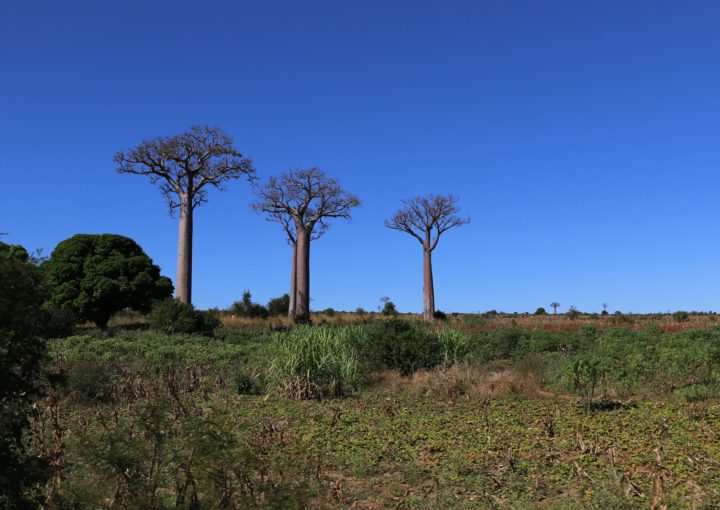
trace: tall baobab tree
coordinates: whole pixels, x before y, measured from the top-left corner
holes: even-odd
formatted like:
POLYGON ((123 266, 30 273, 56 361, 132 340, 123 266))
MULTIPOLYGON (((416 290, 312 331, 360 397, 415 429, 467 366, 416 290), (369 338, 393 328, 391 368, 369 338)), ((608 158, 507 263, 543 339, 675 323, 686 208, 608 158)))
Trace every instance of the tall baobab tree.
POLYGON ((435 312, 434 291, 434 286, 432 270, 432 252, 436 247, 441 235, 451 228, 461 226, 470 222, 469 218, 459 217, 458 198, 452 195, 430 195, 426 197, 417 197, 407 200, 403 200, 404 207, 395 213, 391 219, 385 221, 385 227, 410 234, 420 242, 423 248, 423 319, 432 320, 435 312))
POLYGON ((258 212, 266 214, 267 220, 279 223, 283 228, 293 249, 292 268, 291 272, 290 315, 301 321, 308 321, 310 312, 310 242, 321 237, 330 228, 328 221, 334 218, 350 219, 350 210, 360 204, 360 200, 354 195, 343 189, 337 180, 329 177, 320 169, 316 167, 291 170, 278 177, 272 177, 263 185, 256 186, 255 191, 258 198, 252 207, 258 212))
POLYGON ((118 165, 116 172, 149 176, 151 184, 159 184, 162 195, 167 199, 171 215, 179 209, 178 255, 176 285, 176 298, 190 304, 192 293, 192 261, 193 215, 195 208, 207 202, 210 186, 224 191, 227 180, 245 177, 252 181, 256 174, 250 160, 234 148, 232 138, 220 129, 206 126, 192 126, 190 130, 177 135, 146 140, 127 152, 118 152, 113 159, 118 165))
POLYGON ((554 314, 557 314, 557 309, 560 305, 560 303, 556 301, 555 301, 550 304, 550 305, 553 309, 554 310, 554 314))

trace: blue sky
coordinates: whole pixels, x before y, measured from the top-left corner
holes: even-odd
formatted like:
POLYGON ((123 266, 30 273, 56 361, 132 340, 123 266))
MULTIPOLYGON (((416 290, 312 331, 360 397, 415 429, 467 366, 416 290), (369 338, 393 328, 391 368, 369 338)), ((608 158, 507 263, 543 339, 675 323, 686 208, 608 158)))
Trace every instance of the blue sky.
MULTIPOLYGON (((604 301, 622 311, 720 310, 720 72, 720 4, 713 1, 335 1, 319 2, 45 1, 0 3, 0 231, 10 233, 2 240, 50 252, 58 242, 76 233, 119 233, 136 239, 168 276, 175 276, 177 226, 160 194, 143 177, 115 174, 112 155, 150 137, 179 133, 194 123, 220 126, 235 138, 236 147, 251 158, 262 178, 297 166, 318 165, 364 200, 349 222, 338 221, 311 249, 312 308, 375 309, 381 296, 391 296, 401 311, 421 311, 421 247, 413 238, 382 227, 403 198, 435 192, 457 194, 472 224, 447 232, 433 255, 437 308, 448 311, 532 311, 553 301, 596 312, 604 301)), ((194 261, 194 301, 199 307, 227 306, 249 288, 260 303, 288 291, 290 252, 279 227, 250 211, 251 192, 246 182, 235 182, 226 193, 211 192, 209 203, 197 210, 194 261)))

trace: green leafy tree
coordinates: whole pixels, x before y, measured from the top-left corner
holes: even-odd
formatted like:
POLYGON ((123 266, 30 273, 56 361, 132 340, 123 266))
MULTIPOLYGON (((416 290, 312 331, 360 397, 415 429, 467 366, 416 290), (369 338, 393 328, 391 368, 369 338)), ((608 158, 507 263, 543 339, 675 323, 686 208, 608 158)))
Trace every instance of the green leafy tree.
POLYGON ((263 306, 252 301, 251 293, 246 290, 243 294, 242 300, 234 302, 231 306, 230 311, 235 315, 239 317, 256 318, 268 318, 268 310, 263 306))
POLYGON ((290 298, 289 294, 285 294, 279 297, 271 299, 267 304, 266 308, 270 316, 287 315, 290 304, 290 298))
POLYGON ((42 305, 45 298, 40 271, 30 262, 28 254, 22 247, 0 243, 0 462, 3 466, 0 470, 0 509, 36 508, 31 496, 31 489, 43 480, 46 466, 45 462, 28 452, 22 440, 24 430, 28 427, 28 416, 31 410, 32 399, 39 393, 40 363, 46 351, 45 341, 41 339, 42 305))
POLYGON ((154 301, 172 295, 173 287, 169 278, 160 275, 160 270, 136 242, 129 238, 112 234, 91 235, 78 234, 60 243, 42 266, 50 291, 49 303, 54 306, 71 310, 77 318, 94 322, 100 329, 105 329, 111 316, 124 309, 129 308, 144 313, 149 312, 154 301))

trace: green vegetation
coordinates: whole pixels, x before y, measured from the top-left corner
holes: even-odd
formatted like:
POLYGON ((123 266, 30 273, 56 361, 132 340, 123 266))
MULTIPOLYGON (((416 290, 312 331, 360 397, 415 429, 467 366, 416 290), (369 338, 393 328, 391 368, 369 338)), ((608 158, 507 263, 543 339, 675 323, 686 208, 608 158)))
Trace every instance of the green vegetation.
MULTIPOLYGON (((643 329, 607 327, 611 321, 592 323, 577 318, 557 332, 517 326, 489 327, 500 318, 478 317, 433 324, 376 316, 354 325, 298 326, 276 331, 256 329, 217 330, 215 337, 139 330, 117 331, 111 336, 94 331, 50 342, 46 370, 63 374, 63 382, 38 402, 28 443, 40 462, 49 463, 56 436, 61 438, 47 482, 35 481, 36 493, 50 499, 52 509, 102 505, 113 499, 116 508, 534 508, 647 508, 654 504, 677 508, 710 508, 720 493, 718 430, 720 426, 720 326, 673 332, 648 321, 643 329)), ((554 320, 562 317, 537 317, 536 321, 554 320)))
POLYGON ((173 288, 171 281, 166 277, 160 276, 160 270, 144 252, 140 246, 129 238, 112 234, 92 235, 78 234, 58 244, 50 258, 42 267, 50 293, 49 303, 55 307, 72 311, 78 319, 94 322, 100 329, 105 329, 112 315, 127 308, 145 313, 149 311, 154 300, 163 299, 171 295, 173 288))
POLYGON ((215 331, 220 325, 220 319, 212 312, 196 310, 192 304, 184 303, 177 299, 168 298, 164 300, 157 302, 148 316, 148 323, 152 329, 169 334, 177 333, 192 334, 199 334, 207 336, 213 336, 215 331))
POLYGON ((46 295, 39 270, 30 261, 27 253, 21 246, 12 246, 0 242, 0 463, 0 509, 32 508, 38 496, 34 488, 44 481, 48 461, 32 454, 23 440, 23 435, 29 427, 33 401, 41 391, 40 364, 46 349, 45 341, 41 337, 43 331, 42 322, 44 312, 42 305, 46 295))

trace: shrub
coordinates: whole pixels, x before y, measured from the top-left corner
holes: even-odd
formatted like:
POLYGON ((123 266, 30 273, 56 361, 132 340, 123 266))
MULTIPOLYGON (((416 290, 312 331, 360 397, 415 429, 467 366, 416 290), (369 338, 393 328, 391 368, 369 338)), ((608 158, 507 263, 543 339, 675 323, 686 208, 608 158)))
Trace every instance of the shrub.
POLYGON ((334 309, 330 307, 328 308, 326 308, 322 313, 327 316, 329 317, 333 317, 335 314, 336 313, 334 309))
POLYGON ((677 322, 685 322, 689 320, 689 316, 688 312, 684 311, 676 311, 673 315, 673 319, 677 322))
POLYGON ((589 408, 597 386, 599 382, 608 370, 606 360, 592 354, 585 354, 574 359, 569 365, 569 375, 574 389, 580 392, 584 400, 587 410, 589 408))
POLYGON ((268 317, 268 310, 262 305, 252 302, 250 291, 244 291, 243 296, 241 301, 237 301, 232 304, 230 308, 230 312, 238 317, 255 318, 260 318, 264 319, 268 317))
POLYGON ((160 275, 160 269, 144 252, 141 247, 130 238, 111 234, 94 235, 78 234, 58 244, 48 261, 41 265, 50 291, 49 305, 71 310, 78 319, 91 321, 104 330, 111 316, 124 309, 129 308, 145 313, 149 311, 154 300, 167 298, 172 294, 173 287, 169 278, 160 275))
POLYGON ((447 316, 444 312, 440 310, 436 310, 433 314, 434 319, 436 320, 445 321, 447 320, 447 316))
POLYGON ((249 370, 246 368, 236 373, 235 378, 235 386, 238 394, 245 395, 256 395, 261 394, 266 390, 266 384, 263 372, 257 367, 253 368, 255 369, 249 370))
POLYGON ((393 318, 389 320, 378 321, 368 328, 372 345, 377 349, 376 353, 386 367, 399 370, 406 375, 410 374, 421 368, 432 368, 440 364, 443 360, 442 346, 437 336, 423 328, 405 320, 393 318))
POLYGON ((2 464, 0 471, 0 508, 36 508, 35 504, 27 499, 26 489, 43 480, 45 462, 28 450, 23 436, 29 425, 28 418, 33 400, 40 392, 40 365, 46 351, 46 342, 41 339, 42 329, 40 324, 43 314, 42 304, 46 296, 42 286, 42 279, 38 268, 30 262, 26 251, 20 246, 12 246, 0 242, 0 457, 2 464))
POLYGON ((285 294, 280 297, 274 298, 269 301, 266 307, 269 316, 288 315, 290 300, 289 294, 285 294))
POLYGON ((172 298, 170 298, 157 302, 148 316, 148 321, 152 329, 169 334, 183 333, 186 334, 199 334, 207 336, 214 336, 214 330, 220 326, 220 321, 216 314, 209 312, 196 310, 192 304, 188 304, 172 298))
POLYGON ((538 307, 534 313, 534 315, 539 316, 547 315, 547 314, 546 310, 542 307, 538 307))
POLYGON ((71 310, 49 306, 44 306, 42 313, 41 326, 42 330, 41 335, 46 338, 63 338, 73 334, 75 327, 75 318, 74 314, 71 310))
POLYGON ((580 313, 574 306, 571 306, 566 313, 567 317, 572 320, 576 320, 579 317, 580 313))
POLYGON ((346 395, 358 386, 360 379, 358 351, 356 345, 364 345, 367 341, 361 337, 365 334, 361 327, 354 326, 338 327, 324 326, 298 326, 289 332, 275 334, 275 354, 270 366, 270 371, 274 383, 281 393, 298 399, 320 398, 346 395))
POLYGON ((390 316, 390 315, 394 316, 398 314, 395 304, 391 301, 390 300, 386 300, 385 302, 384 300, 384 305, 381 311, 381 314, 386 316, 390 316))
POLYGON ((707 386, 703 384, 694 384, 677 390, 676 394, 686 402, 693 402, 702 401, 707 399, 711 397, 711 392, 707 386))

